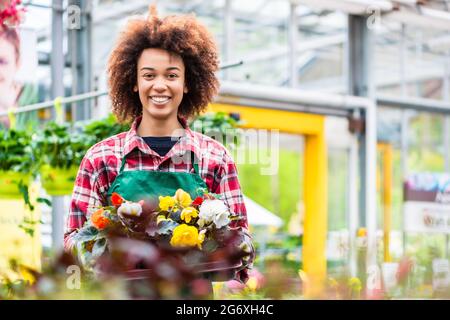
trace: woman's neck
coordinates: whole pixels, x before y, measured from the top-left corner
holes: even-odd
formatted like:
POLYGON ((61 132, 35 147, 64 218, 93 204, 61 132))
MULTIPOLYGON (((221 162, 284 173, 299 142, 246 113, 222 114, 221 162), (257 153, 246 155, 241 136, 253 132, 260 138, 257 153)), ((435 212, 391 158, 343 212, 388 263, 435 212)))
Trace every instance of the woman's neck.
POLYGON ((157 137, 168 136, 179 136, 183 135, 184 129, 178 120, 178 118, 175 118, 160 120, 149 117, 144 114, 140 123, 137 130, 138 135, 142 137, 151 136, 157 137))

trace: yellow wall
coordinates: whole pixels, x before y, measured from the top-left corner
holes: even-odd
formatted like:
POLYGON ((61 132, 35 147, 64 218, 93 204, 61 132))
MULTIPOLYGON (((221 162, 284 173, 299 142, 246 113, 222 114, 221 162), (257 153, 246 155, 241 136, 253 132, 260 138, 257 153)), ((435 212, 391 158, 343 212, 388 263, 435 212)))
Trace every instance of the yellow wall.
MULTIPOLYGON (((42 249, 39 223, 35 225, 35 230, 33 238, 19 227, 25 217, 34 221, 38 221, 42 218, 39 206, 35 206, 35 210, 32 212, 26 207, 23 200, 19 199, 0 199, 0 278, 6 274, 14 278, 14 275, 9 268, 9 263, 10 259, 14 259, 22 264, 37 270, 41 269, 41 255, 42 249)), ((35 199, 38 192, 38 187, 34 184, 30 189, 31 200, 35 199)))

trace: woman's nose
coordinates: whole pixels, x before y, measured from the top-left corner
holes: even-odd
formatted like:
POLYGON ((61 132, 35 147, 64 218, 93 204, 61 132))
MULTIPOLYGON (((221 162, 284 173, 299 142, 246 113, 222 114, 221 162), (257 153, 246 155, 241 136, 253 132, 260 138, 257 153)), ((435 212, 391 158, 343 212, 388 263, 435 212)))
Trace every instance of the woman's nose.
POLYGON ((156 79, 153 85, 153 89, 159 91, 164 91, 167 87, 167 86, 164 81, 163 79, 156 79))

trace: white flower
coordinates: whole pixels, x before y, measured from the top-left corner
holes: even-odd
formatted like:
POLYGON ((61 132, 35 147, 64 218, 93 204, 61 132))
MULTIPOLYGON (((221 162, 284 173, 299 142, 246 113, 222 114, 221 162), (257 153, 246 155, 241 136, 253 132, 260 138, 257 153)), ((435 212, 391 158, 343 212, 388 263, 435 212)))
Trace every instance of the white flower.
POLYGON ((198 222, 199 226, 213 222, 216 224, 217 228, 220 228, 225 225, 229 223, 229 217, 228 219, 229 214, 228 209, 224 203, 220 200, 214 199, 216 200, 208 200, 210 199, 204 201, 200 207, 199 212, 199 220, 198 222))
POLYGON ((230 221, 229 217, 229 213, 226 211, 216 215, 214 218, 214 222, 217 228, 219 229, 223 227, 224 226, 228 225, 230 221))
POLYGON ((129 202, 124 202, 118 209, 118 214, 121 216, 125 215, 138 217, 140 216, 142 212, 142 208, 141 204, 137 203, 129 202))

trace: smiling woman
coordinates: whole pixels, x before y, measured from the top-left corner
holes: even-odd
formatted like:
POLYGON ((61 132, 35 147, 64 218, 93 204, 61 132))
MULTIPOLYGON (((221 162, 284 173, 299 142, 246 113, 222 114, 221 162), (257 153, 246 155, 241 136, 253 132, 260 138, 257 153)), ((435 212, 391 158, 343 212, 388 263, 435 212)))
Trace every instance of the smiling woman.
MULTIPOLYGON (((74 235, 83 225, 95 209, 110 204, 113 192, 119 194, 128 201, 139 202, 151 212, 157 212, 158 196, 162 194, 175 194, 178 189, 183 189, 194 199, 204 190, 220 195, 230 212, 240 218, 231 222, 231 227, 244 231, 246 248, 253 248, 249 234, 246 211, 235 164, 226 148, 215 140, 200 133, 191 131, 187 125, 187 119, 205 110, 217 92, 219 84, 215 74, 218 69, 218 57, 216 44, 208 31, 193 15, 171 16, 161 19, 157 15, 155 7, 150 6, 149 18, 134 19, 128 23, 111 54, 108 66, 110 93, 113 112, 120 122, 132 122, 130 131, 121 133, 98 143, 89 149, 82 162, 75 182, 65 239, 65 248, 70 251, 76 244, 74 235)), ((247 271, 254 259, 243 259, 242 267, 236 274, 236 278, 246 281, 247 271)))

